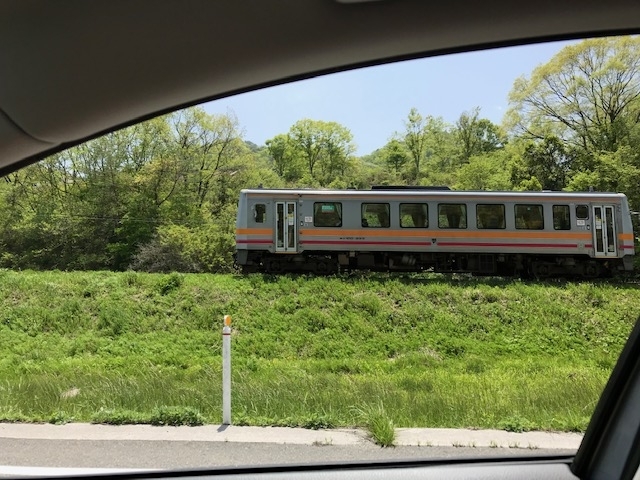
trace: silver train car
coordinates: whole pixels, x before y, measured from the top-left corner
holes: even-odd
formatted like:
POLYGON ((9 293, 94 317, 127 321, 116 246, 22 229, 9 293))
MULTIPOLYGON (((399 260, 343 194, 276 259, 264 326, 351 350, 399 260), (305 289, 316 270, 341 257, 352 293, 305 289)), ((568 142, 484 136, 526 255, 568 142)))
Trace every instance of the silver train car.
POLYGON ((346 270, 465 272, 481 275, 528 276, 539 278, 561 275, 595 278, 633 269, 634 239, 630 212, 626 196, 618 193, 588 192, 495 192, 396 187, 367 190, 289 190, 249 189, 241 191, 236 226, 236 262, 243 272, 309 272, 325 274, 346 270))

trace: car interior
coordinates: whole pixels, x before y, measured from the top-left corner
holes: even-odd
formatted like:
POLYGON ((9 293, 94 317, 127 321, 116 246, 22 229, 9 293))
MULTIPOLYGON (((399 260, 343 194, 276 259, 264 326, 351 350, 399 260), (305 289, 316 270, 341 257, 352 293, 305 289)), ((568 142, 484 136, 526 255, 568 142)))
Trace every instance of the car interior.
MULTIPOLYGON (((584 1, 546 0, 532 2, 452 0, 446 3, 417 0, 291 0, 252 1, 242 0, 102 0, 86 1, 0 0, 0 175, 5 175, 57 152, 110 132, 178 109, 245 92, 335 72, 417 58, 548 41, 640 33, 640 3, 636 0, 584 1)), ((639 478, 640 444, 640 322, 634 328, 600 400, 578 453, 574 456, 448 460, 227 468, 194 471, 127 473, 128 478, 153 478, 219 476, 226 478, 555 478, 626 479, 639 478)))

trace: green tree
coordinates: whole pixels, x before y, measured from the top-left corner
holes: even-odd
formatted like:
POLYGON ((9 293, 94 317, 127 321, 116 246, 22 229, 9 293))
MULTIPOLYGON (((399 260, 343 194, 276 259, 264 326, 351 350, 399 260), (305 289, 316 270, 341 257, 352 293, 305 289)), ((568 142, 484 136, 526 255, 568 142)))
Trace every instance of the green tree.
POLYGON ((308 174, 313 178, 315 165, 320 160, 323 147, 320 136, 320 122, 308 119, 297 121, 291 128, 289 134, 293 144, 296 153, 301 155, 305 162, 308 174))
POLYGON ((616 151, 621 145, 625 145, 640 123, 640 37, 616 37, 591 39, 566 47, 547 63, 535 69, 529 78, 521 77, 515 82, 509 98, 511 106, 505 121, 516 135, 540 140, 551 134, 586 151, 616 151))
POLYGON ((173 129, 175 142, 178 149, 177 153, 182 164, 186 167, 185 184, 193 195, 189 200, 196 210, 201 208, 214 185, 218 174, 229 162, 232 158, 247 151, 248 147, 242 140, 237 118, 233 115, 209 115, 200 108, 190 108, 171 115, 169 121, 173 129))
POLYGON ((302 166, 296 153, 295 148, 289 135, 285 134, 279 134, 265 142, 269 155, 273 163, 273 169, 279 176, 289 181, 295 181, 302 177, 302 166))
POLYGON ((504 168, 512 162, 509 152, 502 150, 496 151, 470 157, 469 161, 460 167, 457 176, 457 180, 454 185, 455 189, 462 190, 510 190, 512 186, 509 172, 509 168, 504 168))
POLYGON ((405 144, 410 153, 414 169, 414 178, 417 183, 420 176, 420 171, 421 163, 424 158, 427 151, 428 143, 427 138, 426 121, 416 108, 412 108, 409 113, 405 125, 405 129, 404 138, 405 144))
POLYGON ((321 163, 324 175, 324 182, 331 183, 337 178, 343 180, 352 163, 352 156, 355 150, 352 133, 345 127, 335 122, 326 122, 321 126, 322 130, 320 137, 323 148, 323 160, 321 163))
POLYGON ((408 160, 407 150, 404 144, 400 141, 396 139, 393 139, 387 143, 383 149, 383 154, 385 162, 389 170, 397 176, 402 171, 408 160))
POLYGON ((576 173, 567 185, 567 190, 578 191, 588 191, 592 189, 598 191, 625 192, 629 198, 632 209, 640 209, 640 186, 638 182, 640 175, 640 168, 634 165, 635 152, 625 146, 614 152, 604 152, 595 156, 593 160, 593 168, 588 171, 581 171, 576 173))
POLYGON ((412 163, 412 180, 417 184, 439 184, 446 178, 448 184, 449 183, 455 149, 455 143, 451 128, 441 117, 428 116, 424 117, 414 108, 412 108, 405 122, 405 129, 403 138, 412 163))
POLYGON ((476 107, 469 112, 463 112, 460 116, 456 123, 454 131, 459 146, 461 163, 468 162, 471 157, 494 151, 502 147, 505 141, 499 127, 487 119, 479 118, 480 108, 476 107))
POLYGON ((405 180, 402 175, 406 170, 400 169, 401 174, 397 175, 393 170, 393 167, 388 164, 386 156, 386 146, 376 150, 370 154, 360 157, 354 159, 354 167, 352 172, 349 176, 349 186, 353 188, 363 189, 367 189, 374 185, 392 185, 405 184, 405 180))
POLYGON ((188 239, 196 239, 200 235, 210 240, 184 250, 203 257, 202 270, 220 269, 220 258, 230 258, 229 239, 233 237, 236 202, 240 188, 246 185, 257 185, 260 179, 266 179, 277 187, 280 181, 257 151, 253 152, 241 138, 237 120, 232 116, 207 115, 202 109, 191 109, 179 113, 157 118, 136 126, 114 132, 58 154, 8 176, 1 189, 0 228, 0 265, 21 268, 92 269, 126 269, 143 246, 149 246, 156 238, 176 238, 158 235, 164 226, 177 225, 193 233, 188 239), (202 252, 206 244, 210 250, 202 252))
POLYGON ((308 176, 306 182, 323 186, 328 185, 340 176, 344 176, 352 162, 352 155, 355 150, 352 133, 345 127, 335 122, 326 122, 307 119, 303 119, 295 123, 291 128, 288 135, 292 148, 292 154, 302 158, 306 166, 308 176))
POLYGON ((512 165, 511 176, 511 182, 517 187, 534 178, 540 183, 542 189, 560 191, 567 185, 569 173, 575 160, 575 152, 571 149, 566 147, 561 140, 554 136, 548 136, 541 142, 529 142, 525 147, 520 160, 512 165))

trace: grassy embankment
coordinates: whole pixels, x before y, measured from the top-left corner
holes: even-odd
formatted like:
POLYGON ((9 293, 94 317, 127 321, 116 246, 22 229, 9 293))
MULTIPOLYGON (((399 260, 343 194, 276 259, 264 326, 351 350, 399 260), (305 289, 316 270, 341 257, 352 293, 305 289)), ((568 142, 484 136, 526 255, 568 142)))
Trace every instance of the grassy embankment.
POLYGON ((638 285, 606 282, 582 283, 552 282, 541 284, 510 280, 423 276, 365 275, 331 278, 212 275, 160 275, 96 272, 81 273, 0 271, 0 421, 74 421, 180 423, 221 422, 221 326, 223 313, 233 315, 233 419, 235 424, 298 425, 314 428, 356 425, 378 427, 494 427, 517 431, 525 429, 583 430, 640 308, 638 285))

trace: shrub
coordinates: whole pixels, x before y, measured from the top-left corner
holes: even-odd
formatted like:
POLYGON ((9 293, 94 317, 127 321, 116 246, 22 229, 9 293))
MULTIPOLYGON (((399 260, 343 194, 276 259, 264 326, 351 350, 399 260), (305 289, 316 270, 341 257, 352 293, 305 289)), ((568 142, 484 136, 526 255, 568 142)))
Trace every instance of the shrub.
POLYGON ((131 265, 131 269, 159 273, 165 273, 173 271, 188 273, 202 273, 231 272, 233 268, 233 255, 235 247, 234 233, 226 232, 223 226, 214 223, 195 227, 190 227, 175 225, 159 227, 157 236, 149 243, 141 247, 135 256, 131 265))
POLYGON ((197 409, 190 407, 179 407, 162 406, 160 407, 156 407, 151 414, 150 423, 157 426, 182 426, 180 425, 195 426, 202 425, 205 423, 205 419, 197 409))
POLYGON ((183 281, 183 275, 174 272, 169 275, 161 279, 158 284, 159 291, 161 295, 166 295, 171 292, 177 289, 182 285, 183 281))
POLYGON ((356 413, 361 419, 368 430, 370 436, 375 443, 383 447, 389 447, 394 445, 395 437, 395 426, 393 421, 386 412, 381 402, 380 404, 365 407, 364 409, 358 409, 356 413))
POLYGON ((91 423, 98 424, 120 425, 145 423, 147 420, 144 416, 137 412, 126 410, 102 409, 102 408, 92 416, 91 423))
POLYGON ((138 251, 134 256, 130 267, 132 270, 153 273, 168 273, 173 271, 186 272, 195 272, 199 271, 196 265, 191 264, 177 245, 169 243, 164 243, 162 239, 157 236, 148 243, 141 246, 138 251))

